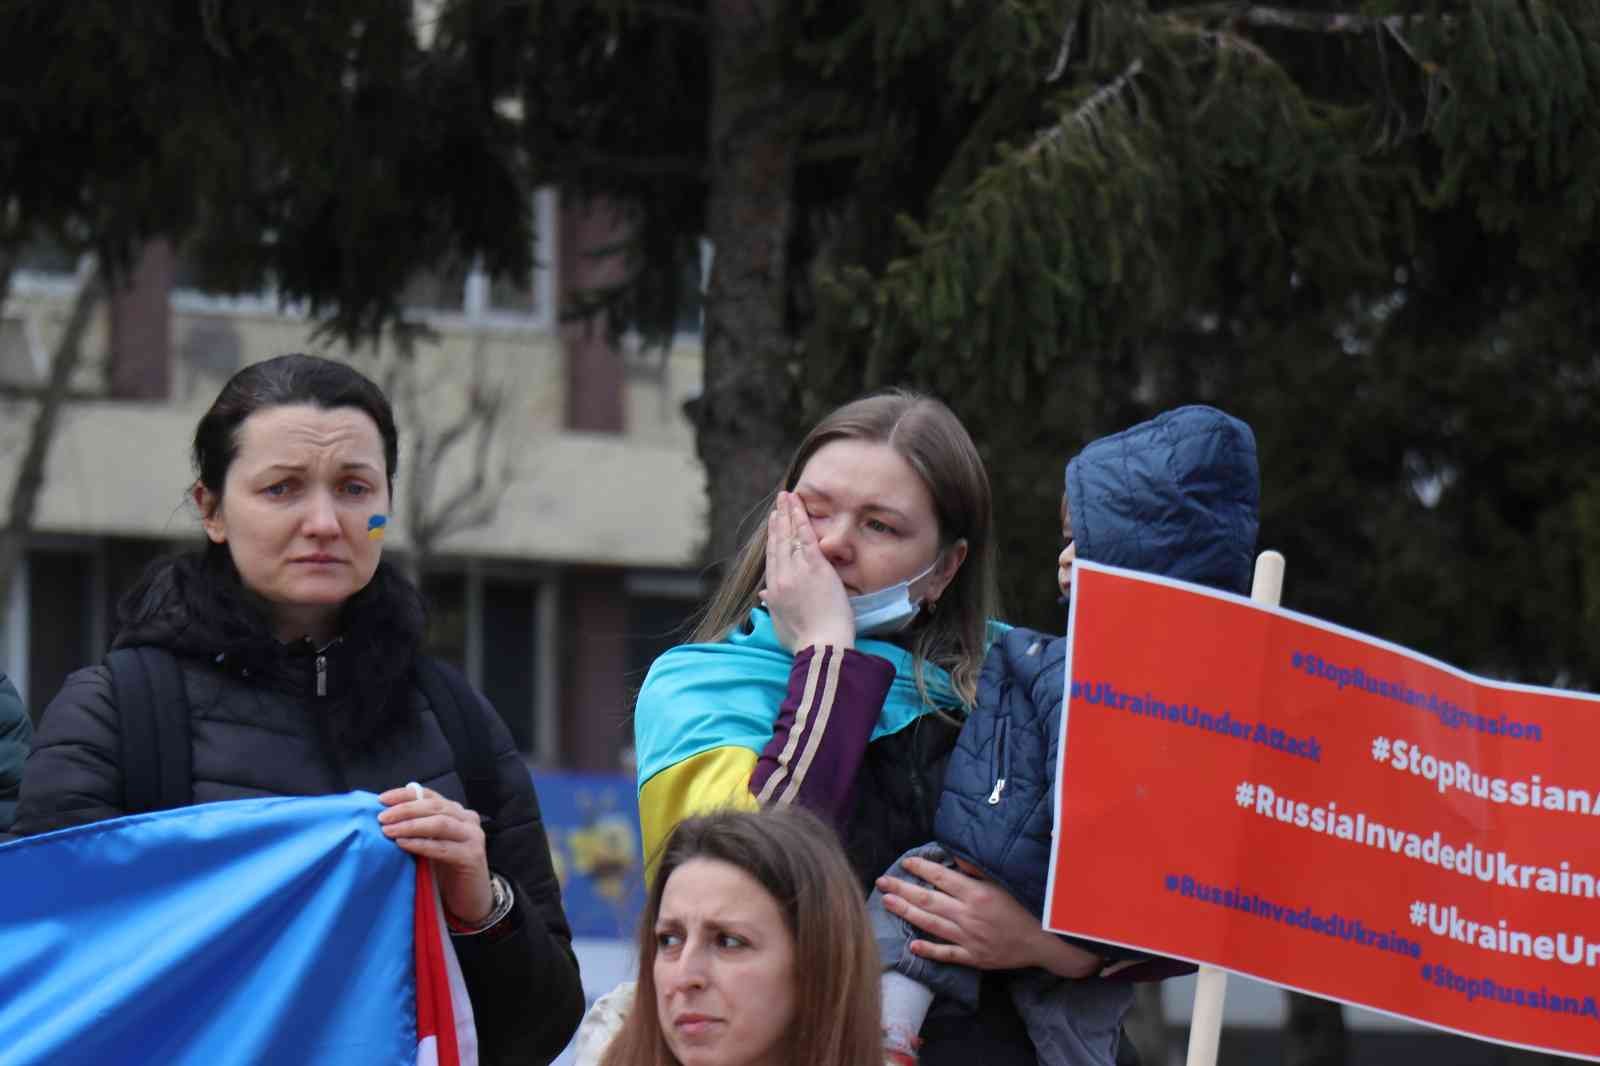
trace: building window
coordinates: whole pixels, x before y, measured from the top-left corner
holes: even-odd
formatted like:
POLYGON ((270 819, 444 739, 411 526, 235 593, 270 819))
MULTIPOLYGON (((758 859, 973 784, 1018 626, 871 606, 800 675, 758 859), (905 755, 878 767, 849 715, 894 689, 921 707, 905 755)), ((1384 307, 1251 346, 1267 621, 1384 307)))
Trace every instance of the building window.
POLYGON ((541 621, 541 581, 514 573, 487 573, 471 563, 464 570, 430 572, 421 582, 430 615, 425 651, 457 667, 488 700, 503 719, 519 750, 527 756, 551 757, 552 734, 541 729, 541 723, 556 712, 545 692, 540 641, 548 635, 541 621))
POLYGON ((538 687, 538 651, 537 587, 533 582, 508 579, 485 579, 482 584, 482 675, 481 690, 506 721, 519 750, 531 754, 539 751, 539 744, 535 729, 538 687))
POLYGON ((459 572, 428 573, 421 581, 421 588, 428 611, 428 628, 424 648, 427 653, 459 669, 471 679, 468 651, 468 629, 466 611, 466 578, 459 572))
POLYGON ((637 691, 655 658, 670 648, 688 639, 705 597, 699 575, 672 571, 636 571, 628 576, 625 584, 629 607, 629 624, 627 634, 627 682, 631 690, 637 691))
POLYGON ((28 597, 24 612, 27 628, 27 704, 36 720, 60 688, 68 674, 100 659, 104 652, 104 614, 96 610, 103 602, 97 579, 104 579, 97 552, 72 550, 37 550, 28 552, 28 597))

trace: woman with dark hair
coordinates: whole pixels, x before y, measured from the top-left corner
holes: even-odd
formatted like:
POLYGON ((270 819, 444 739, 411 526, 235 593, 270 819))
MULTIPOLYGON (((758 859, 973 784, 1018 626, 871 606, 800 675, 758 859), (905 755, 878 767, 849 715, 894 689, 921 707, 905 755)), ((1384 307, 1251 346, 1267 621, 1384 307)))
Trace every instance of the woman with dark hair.
POLYGON ((877 951, 854 876, 827 826, 800 809, 775 809, 760 813, 725 811, 680 822, 665 845, 640 926, 638 977, 633 1008, 598 1060, 604 1066, 881 1066, 877 951))
MULTIPOLYGON (((747 542, 691 639, 656 659, 640 692, 635 717, 640 812, 647 861, 684 817, 718 807, 804 806, 838 827, 863 896, 902 853, 931 839, 933 816, 962 716, 973 703, 995 609, 990 485, 976 447, 955 414, 935 399, 896 389, 855 400, 824 418, 801 442, 774 496, 771 510, 747 542)), ((950 891, 930 890, 948 946, 919 940, 912 951, 959 949, 966 965, 994 972, 1036 967, 1067 977, 1081 973, 1087 953, 1041 930, 1038 919, 995 883, 948 870, 950 891)), ((981 997, 978 1014, 935 1013, 922 1028, 924 1065, 1034 1063, 1034 1050, 1002 987, 981 997)))
MULTIPOLYGON (((195 429, 193 494, 207 541, 203 549, 156 562, 123 600, 115 648, 153 649, 174 660, 188 707, 193 803, 275 795, 308 796, 366 790, 380 794, 384 831, 402 849, 431 860, 476 1018, 482 1062, 547 1062, 561 1051, 583 1010, 582 987, 531 779, 502 720, 475 691, 452 712, 433 706, 417 671, 446 669, 421 655, 426 613, 417 589, 380 557, 398 459, 398 435, 390 405, 376 385, 346 364, 296 353, 249 366, 229 380, 195 429), (448 713, 470 717, 469 730, 488 738, 481 810, 468 810, 463 755, 449 741, 448 713)), ((139 775, 148 768, 123 766, 123 721, 112 671, 102 664, 72 673, 46 710, 21 788, 14 832, 32 834, 129 814, 139 775)), ((449 688, 468 692, 458 676, 449 688)))

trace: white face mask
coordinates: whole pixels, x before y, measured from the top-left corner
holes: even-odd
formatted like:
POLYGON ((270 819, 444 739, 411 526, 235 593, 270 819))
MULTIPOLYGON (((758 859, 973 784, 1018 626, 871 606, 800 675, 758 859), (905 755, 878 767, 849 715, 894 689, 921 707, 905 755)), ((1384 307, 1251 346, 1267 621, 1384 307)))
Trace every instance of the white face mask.
POLYGON ((931 573, 939 563, 939 555, 924 571, 909 579, 877 591, 847 598, 854 616, 857 637, 894 634, 902 631, 915 619, 921 609, 921 597, 914 602, 910 595, 910 585, 931 573))

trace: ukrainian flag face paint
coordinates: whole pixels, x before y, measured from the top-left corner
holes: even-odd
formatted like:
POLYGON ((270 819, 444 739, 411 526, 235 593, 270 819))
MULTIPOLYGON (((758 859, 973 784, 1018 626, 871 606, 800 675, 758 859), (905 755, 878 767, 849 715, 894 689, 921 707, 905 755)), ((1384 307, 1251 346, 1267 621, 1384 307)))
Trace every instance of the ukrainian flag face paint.
POLYGON ((386 525, 388 520, 387 516, 382 514, 375 514, 369 517, 367 529, 367 536, 370 541, 379 541, 383 539, 386 525))

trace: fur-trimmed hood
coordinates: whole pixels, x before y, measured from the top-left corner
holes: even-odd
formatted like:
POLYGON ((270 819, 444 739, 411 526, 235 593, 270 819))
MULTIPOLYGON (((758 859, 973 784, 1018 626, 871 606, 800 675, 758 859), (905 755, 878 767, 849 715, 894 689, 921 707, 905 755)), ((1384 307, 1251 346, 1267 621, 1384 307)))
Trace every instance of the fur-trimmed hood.
POLYGON ((154 562, 119 606, 119 630, 112 647, 156 646, 183 657, 207 659, 224 670, 263 685, 309 696, 313 693, 313 661, 320 654, 324 659, 324 698, 328 699, 330 737, 341 747, 361 747, 371 742, 389 715, 401 712, 393 698, 421 647, 426 625, 426 612, 416 587, 387 563, 380 563, 370 583, 348 600, 341 611, 339 635, 331 645, 318 649, 308 639, 284 644, 276 639, 260 601, 243 587, 224 548, 212 547, 204 551, 180 554, 154 562))

